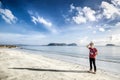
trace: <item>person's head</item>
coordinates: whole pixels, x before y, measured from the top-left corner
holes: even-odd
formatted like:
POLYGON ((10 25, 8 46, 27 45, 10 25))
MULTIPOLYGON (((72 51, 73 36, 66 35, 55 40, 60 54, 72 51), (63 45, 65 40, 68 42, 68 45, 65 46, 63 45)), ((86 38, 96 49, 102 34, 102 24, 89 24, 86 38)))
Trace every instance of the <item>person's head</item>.
POLYGON ((92 42, 91 41, 89 45, 91 46, 89 47, 94 47, 94 43, 92 42))

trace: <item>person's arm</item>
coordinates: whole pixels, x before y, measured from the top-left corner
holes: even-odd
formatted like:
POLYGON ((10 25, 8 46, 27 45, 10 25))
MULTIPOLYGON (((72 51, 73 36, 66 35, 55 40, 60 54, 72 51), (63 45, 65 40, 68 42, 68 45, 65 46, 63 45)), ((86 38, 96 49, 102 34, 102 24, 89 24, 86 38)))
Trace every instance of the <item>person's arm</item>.
POLYGON ((98 52, 94 53, 97 55, 98 55, 98 52))
POLYGON ((97 48, 95 54, 98 55, 98 53, 97 48))
POLYGON ((85 46, 89 49, 90 46, 89 45, 85 46))

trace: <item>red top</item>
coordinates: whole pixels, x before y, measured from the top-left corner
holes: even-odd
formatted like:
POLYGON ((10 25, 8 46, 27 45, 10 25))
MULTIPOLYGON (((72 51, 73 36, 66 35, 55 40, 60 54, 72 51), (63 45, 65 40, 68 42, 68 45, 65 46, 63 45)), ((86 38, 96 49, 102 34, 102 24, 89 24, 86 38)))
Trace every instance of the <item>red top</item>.
POLYGON ((97 49, 95 48, 89 48, 90 52, 89 53, 89 57, 91 58, 95 58, 97 54, 96 55, 97 49))

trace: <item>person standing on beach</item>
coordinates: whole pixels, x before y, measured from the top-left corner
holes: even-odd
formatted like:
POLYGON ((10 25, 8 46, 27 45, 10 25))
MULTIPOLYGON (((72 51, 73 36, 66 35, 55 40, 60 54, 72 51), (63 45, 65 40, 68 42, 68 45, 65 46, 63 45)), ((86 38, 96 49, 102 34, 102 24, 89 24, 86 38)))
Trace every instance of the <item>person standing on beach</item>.
POLYGON ((94 67, 94 72, 93 73, 95 74, 97 69, 96 68, 96 56, 98 53, 97 49, 94 47, 94 43, 92 42, 88 44, 87 47, 89 50, 89 58, 90 68, 89 72, 92 72, 92 63, 94 67))

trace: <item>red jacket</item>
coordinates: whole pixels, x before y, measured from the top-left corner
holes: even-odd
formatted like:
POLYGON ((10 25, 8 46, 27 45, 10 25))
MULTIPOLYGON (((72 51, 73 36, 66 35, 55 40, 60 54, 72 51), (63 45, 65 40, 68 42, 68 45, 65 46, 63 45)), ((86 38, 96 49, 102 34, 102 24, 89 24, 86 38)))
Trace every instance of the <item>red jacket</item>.
POLYGON ((95 48, 89 48, 90 52, 89 53, 89 58, 96 58, 97 53, 96 55, 97 52, 97 49, 95 48))

